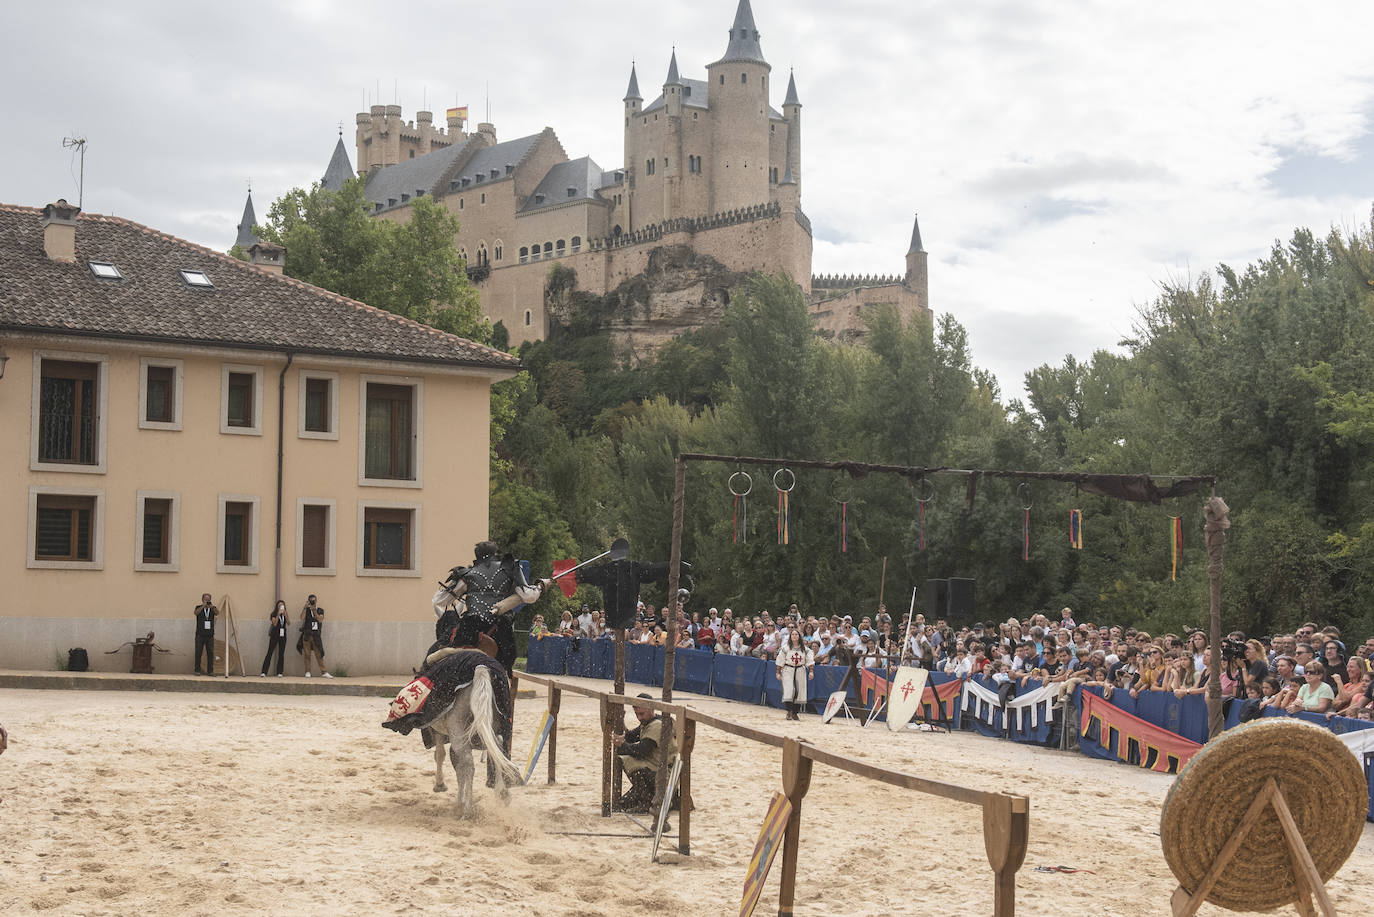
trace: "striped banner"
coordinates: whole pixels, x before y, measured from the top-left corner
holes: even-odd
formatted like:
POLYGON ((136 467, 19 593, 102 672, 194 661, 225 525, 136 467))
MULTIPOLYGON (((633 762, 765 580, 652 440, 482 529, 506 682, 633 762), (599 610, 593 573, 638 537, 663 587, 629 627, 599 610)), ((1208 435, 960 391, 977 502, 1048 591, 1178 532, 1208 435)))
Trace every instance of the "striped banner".
POLYGON ((952 719, 960 699, 964 682, 962 678, 936 685, 927 685, 924 690, 921 704, 923 709, 923 716, 928 720, 936 719, 939 715, 936 710, 937 699, 945 719, 952 719))
POLYGON ((1081 509, 1071 509, 1069 527, 1070 546, 1074 549, 1082 550, 1082 513, 1081 509))
POLYGON ((531 748, 522 782, 527 785, 544 747, 554 722, 552 717, 546 709, 541 719, 540 724, 531 748))
POLYGON ((1171 581, 1176 581, 1178 566, 1183 544, 1183 529, 1181 516, 1170 517, 1171 521, 1171 581))
POLYGON ((740 917, 751 917, 761 896, 762 888, 777 852, 781 847, 787 823, 792 811, 792 805, 783 793, 777 792, 772 798, 751 859, 740 907, 740 917))
POLYGON ((1099 744, 1105 749, 1110 747, 1112 737, 1117 739, 1116 756, 1122 762, 1128 761, 1133 746, 1137 752, 1139 766, 1163 773, 1177 773, 1202 746, 1168 730, 1154 725, 1117 707, 1096 694, 1085 690, 1081 693, 1082 705, 1080 731, 1085 737, 1094 721, 1099 727, 1099 744))

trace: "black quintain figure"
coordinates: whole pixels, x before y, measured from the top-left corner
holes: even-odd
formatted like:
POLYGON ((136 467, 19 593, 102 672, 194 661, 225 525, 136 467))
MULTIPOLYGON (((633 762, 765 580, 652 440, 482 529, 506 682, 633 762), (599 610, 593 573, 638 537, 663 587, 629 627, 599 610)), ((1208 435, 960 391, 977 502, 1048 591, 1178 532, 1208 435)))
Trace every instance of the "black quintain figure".
MULTIPOLYGON (((602 589, 607 626, 613 628, 627 628, 633 626, 641 584, 668 580, 669 563, 643 563, 626 559, 616 559, 589 567, 578 573, 580 582, 602 589)), ((692 565, 683 559, 680 563, 680 579, 689 583, 688 572, 692 565)), ((687 589, 679 589, 679 602, 685 601, 687 589)))

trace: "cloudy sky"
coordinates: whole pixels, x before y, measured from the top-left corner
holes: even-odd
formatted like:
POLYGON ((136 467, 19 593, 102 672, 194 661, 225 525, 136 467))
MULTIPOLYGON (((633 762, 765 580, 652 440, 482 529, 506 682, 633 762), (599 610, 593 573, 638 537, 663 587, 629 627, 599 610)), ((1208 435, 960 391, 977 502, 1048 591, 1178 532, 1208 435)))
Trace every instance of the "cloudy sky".
MULTIPOLYGON (((1301 224, 1318 231, 1367 223, 1374 194, 1374 56, 1368 48, 1373 3, 1068 3, 1040 0, 954 4, 905 0, 752 0, 765 55, 779 76, 794 66, 803 110, 803 205, 815 228, 815 272, 899 273, 916 212, 929 253, 931 304, 968 327, 976 363, 996 371, 1007 397, 1019 396, 1027 369, 1115 346, 1161 283, 1250 262, 1301 224)), ((51 0, 7 7, 0 72, 9 88, 0 201, 39 206, 62 195, 75 201, 77 163, 61 142, 73 135, 86 137, 85 210, 122 215, 220 250, 232 244, 250 178, 260 218, 276 196, 322 175, 342 120, 351 153, 354 115, 368 104, 400 102, 406 114, 467 103, 477 121, 488 105, 501 139, 553 128, 571 156, 589 154, 605 169, 622 165, 621 101, 633 59, 647 100, 656 94, 675 45, 684 77, 704 78, 705 65, 723 53, 737 0, 677 4, 588 0, 569 6, 526 0, 481 5, 415 1, 390 7, 339 0, 290 0, 268 5, 134 0, 109 5, 51 0)), ((775 107, 787 82, 774 76, 775 107)))

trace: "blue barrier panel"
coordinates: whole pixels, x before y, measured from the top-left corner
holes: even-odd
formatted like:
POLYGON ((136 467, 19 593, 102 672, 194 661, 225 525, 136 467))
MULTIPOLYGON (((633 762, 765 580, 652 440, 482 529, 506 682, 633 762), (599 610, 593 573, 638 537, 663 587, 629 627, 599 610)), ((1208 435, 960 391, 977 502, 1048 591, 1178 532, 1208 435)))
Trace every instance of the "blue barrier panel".
POLYGON ((614 676, 614 640, 604 637, 592 641, 592 656, 591 677, 600 679, 611 680, 614 676))
POLYGON ((566 660, 566 675, 580 677, 591 677, 592 669, 593 640, 583 638, 572 638, 570 641, 571 645, 566 660))
POLYGON ((652 667, 650 674, 650 684, 661 688, 663 684, 663 674, 665 663, 665 651, 664 647, 659 646, 654 648, 652 667))
POLYGON ((1369 790, 1369 805, 1367 813, 1367 820, 1374 821, 1374 752, 1367 752, 1364 756, 1364 764, 1369 790))
POLYGON ((1187 695, 1181 700, 1180 733, 1186 738, 1199 744, 1204 744, 1209 740, 1210 727, 1205 695, 1187 695))
POLYGON ((763 683, 763 704, 780 709, 782 705, 781 695, 782 689, 775 662, 768 660, 760 660, 766 664, 763 683))
POLYGON ((745 656, 717 655, 713 661, 711 688, 714 696, 755 704, 760 703, 767 663, 763 660, 745 656))
MULTIPOLYGON (((848 668, 844 666, 828 665, 816 665, 815 670, 815 677, 808 683, 808 694, 813 702, 807 706, 817 712, 822 711, 829 695, 838 690, 848 668)), ((856 686, 852 681, 846 692, 852 705, 856 696, 856 686)))
POLYGON ((558 636, 547 636, 530 641, 527 650, 527 661, 526 670, 535 674, 565 675, 565 659, 570 646, 570 639, 558 636))
MULTIPOLYGON (((1000 708, 994 708, 991 725, 984 721, 978 714, 978 708, 982 705, 975 701, 975 706, 971 708, 969 715, 964 718, 964 722, 974 731, 981 735, 995 737, 1001 737, 1003 733, 1003 717, 1000 708)), ((992 679, 985 676, 974 676, 972 680, 996 694, 999 687, 992 679)))
POLYGON ((714 653, 710 650, 702 649, 678 649, 675 655, 674 689, 696 694, 709 695, 714 653))
POLYGON ((1181 734, 1181 713, 1182 701, 1171 692, 1163 691, 1142 691, 1137 698, 1137 716, 1150 724, 1167 730, 1176 734, 1181 734))
MULTIPOLYGON (((955 698, 950 706, 951 714, 950 722, 954 729, 962 729, 962 698, 955 698)), ((932 671, 928 677, 928 682, 932 687, 941 685, 956 680, 956 676, 932 671)), ((939 722, 939 714, 932 708, 933 722, 939 722)))
MULTIPOLYGON (((1024 714, 1014 710, 1007 713, 1010 740, 1023 743, 1046 744, 1049 740, 1051 725, 1043 715, 1039 717, 1037 726, 1030 726, 1032 717, 1028 709, 1024 714), (1020 728, 1023 722, 1026 728, 1020 728)), ((1042 686, 1042 680, 1032 678, 1025 681, 1017 690, 1018 694, 1027 693, 1042 686)), ((1042 706, 1041 714, 1045 713, 1042 706)))
POLYGON ((638 684, 649 685, 653 683, 654 659, 654 647, 647 644, 631 643, 626 646, 626 680, 638 684))

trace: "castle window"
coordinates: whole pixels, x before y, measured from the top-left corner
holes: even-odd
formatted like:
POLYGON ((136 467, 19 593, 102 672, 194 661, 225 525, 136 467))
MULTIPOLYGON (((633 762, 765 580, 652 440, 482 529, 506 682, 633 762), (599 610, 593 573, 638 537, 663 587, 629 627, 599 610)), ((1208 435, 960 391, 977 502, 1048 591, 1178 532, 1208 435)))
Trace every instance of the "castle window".
POLYGON ((778 171, 777 167, 770 167, 769 172, 769 177, 770 183, 776 184, 778 181, 778 171))
POLYGON ((401 200, 403 203, 410 201, 410 195, 407 193, 401 193, 401 200))
POLYGON ((572 198, 576 196, 576 187, 567 187, 567 197, 572 198))
POLYGON ((544 245, 544 255, 546 259, 553 258, 553 242, 546 242, 544 245))
POLYGON ((460 210, 464 209, 464 199, 460 197, 459 204, 459 208, 460 210))
POLYGON ((479 174, 475 176, 475 183, 481 184, 485 180, 485 176, 483 174, 479 174))
POLYGON ((625 119, 625 126, 628 128, 630 121, 628 115, 625 119))
POLYGON ((514 165, 510 163, 505 163, 505 175, 511 175, 514 169, 514 165))
POLYGON ((556 252, 557 256, 562 257, 565 253, 565 240, 559 239, 556 244, 556 252))
POLYGON ((721 74, 719 80, 720 84, 724 86, 725 80, 724 74, 721 74))
POLYGON ((532 311, 527 309, 525 312, 525 326, 528 327, 532 325, 532 311))
POLYGON ((459 186, 459 182, 455 179, 450 181, 449 186, 449 191, 454 191, 458 190, 459 186))
POLYGON ((374 212, 380 212, 384 206, 380 202, 374 203, 374 212))
POLYGON ((501 241, 497 240, 494 245, 494 260, 501 261, 503 257, 503 245, 501 241))
POLYGON ((643 124, 647 125, 647 120, 648 122, 647 116, 643 118, 643 124))
POLYGON ((747 84, 747 73, 741 73, 741 84, 747 84))
POLYGON ((522 264, 526 263, 528 259, 528 247, 521 247, 519 251, 519 262, 522 264))
POLYGON ((577 253, 581 247, 581 240, 580 236, 574 236, 571 240, 571 249, 572 253, 577 253))
POLYGON ((683 93, 684 97, 691 97, 691 87, 692 86, 688 85, 684 87, 684 91, 683 93))
POLYGON ((412 149, 410 150, 409 151, 409 158, 412 159, 414 158, 414 150, 412 149))
POLYGON ((388 198, 388 206, 393 207, 397 204, 397 200, 394 198, 388 198))
POLYGON ((500 177, 500 170, 492 168, 489 173, 491 178, 494 179, 500 177))
POLYGON ((485 205, 486 201, 486 197, 485 193, 481 194, 480 204, 485 205))
POLYGON ((698 113, 693 111, 692 116, 694 121, 698 120, 698 113))
POLYGON ((646 175, 653 175, 655 172, 655 160, 651 158, 651 159, 646 160, 646 175))

